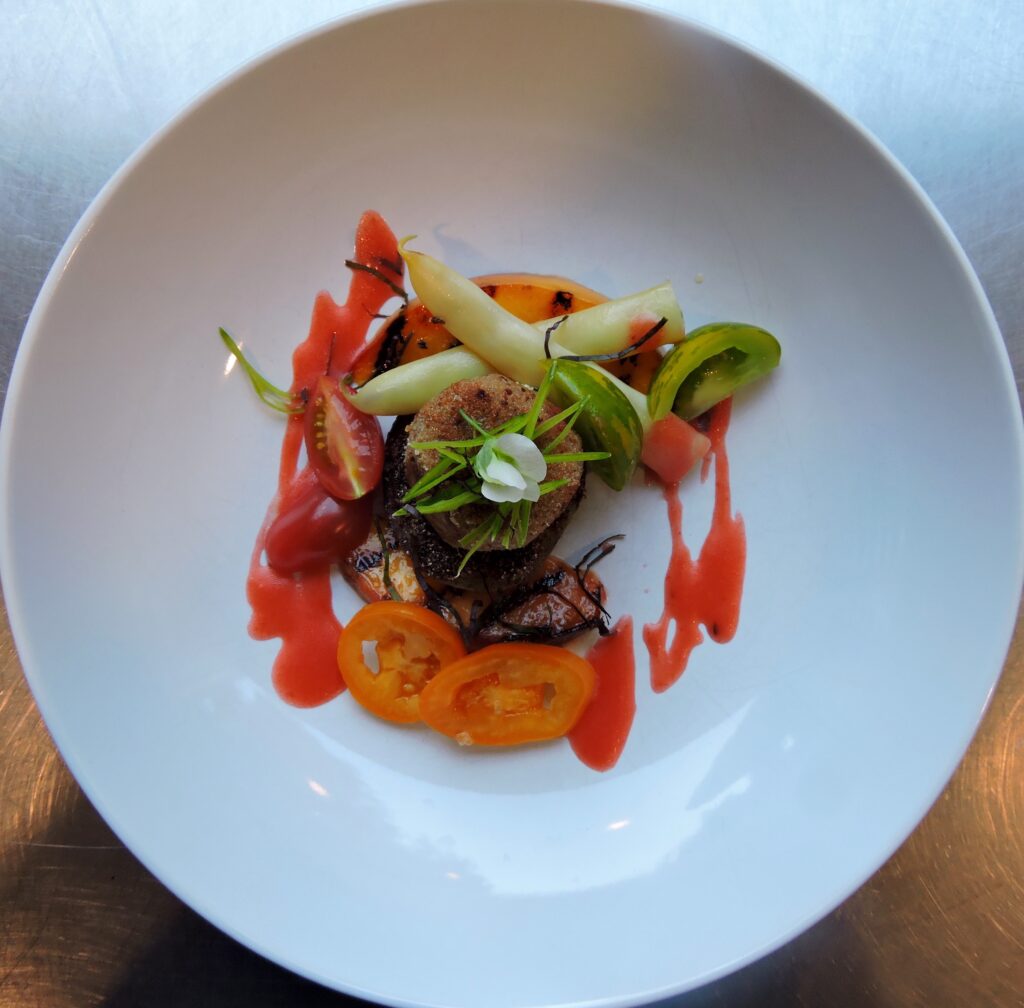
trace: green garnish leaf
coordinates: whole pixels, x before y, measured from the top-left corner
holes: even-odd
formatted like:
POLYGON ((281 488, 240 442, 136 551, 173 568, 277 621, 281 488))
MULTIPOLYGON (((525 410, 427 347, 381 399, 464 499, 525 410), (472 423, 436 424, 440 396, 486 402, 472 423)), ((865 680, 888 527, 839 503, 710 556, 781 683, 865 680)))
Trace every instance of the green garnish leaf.
POLYGON ((265 404, 278 411, 290 415, 301 414, 305 409, 305 405, 296 402, 296 398, 292 393, 282 390, 264 378, 245 356, 240 347, 227 332, 224 328, 219 328, 219 335, 227 348, 245 371, 256 393, 265 404))

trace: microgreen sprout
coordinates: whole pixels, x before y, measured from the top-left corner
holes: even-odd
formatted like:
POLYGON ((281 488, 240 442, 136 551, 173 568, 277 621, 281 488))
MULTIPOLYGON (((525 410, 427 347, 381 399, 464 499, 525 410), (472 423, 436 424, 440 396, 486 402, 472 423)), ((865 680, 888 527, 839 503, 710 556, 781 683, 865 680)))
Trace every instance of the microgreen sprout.
POLYGON ((305 404, 295 395, 279 388, 263 377, 245 356, 240 347, 224 329, 220 327, 219 334, 226 347, 239 363, 248 377, 256 393, 265 404, 280 412, 288 414, 300 414, 305 410, 305 404))

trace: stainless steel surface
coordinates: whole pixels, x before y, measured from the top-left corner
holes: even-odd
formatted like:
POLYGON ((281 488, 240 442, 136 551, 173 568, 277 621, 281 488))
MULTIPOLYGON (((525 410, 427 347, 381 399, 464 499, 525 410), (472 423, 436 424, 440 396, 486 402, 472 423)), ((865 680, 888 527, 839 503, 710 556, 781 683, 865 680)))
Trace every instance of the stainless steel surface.
MULTIPOLYGON (((783 62, 868 126, 917 177, 951 225, 975 266, 1004 333, 1020 389, 1024 366, 1024 7, 1019 0, 865 0, 862 4, 832 0, 684 0, 669 6, 722 29, 783 62)), ((0 37, 0 387, 5 389, 15 349, 46 271, 79 215, 122 159, 189 98, 239 63, 289 35, 357 5, 314 0, 295 5, 258 0, 148 4, 138 0, 5 0, 0 37)), ((55 751, 24 683, 5 622, 0 627, 0 1008, 331 1005, 351 1001, 293 977, 222 936, 169 894, 117 840, 80 792, 55 751)), ((860 891, 816 927, 763 961, 678 1001, 682 1006, 1024 1006, 1024 639, 1021 623, 988 716, 958 773, 928 817, 891 861, 860 891)))

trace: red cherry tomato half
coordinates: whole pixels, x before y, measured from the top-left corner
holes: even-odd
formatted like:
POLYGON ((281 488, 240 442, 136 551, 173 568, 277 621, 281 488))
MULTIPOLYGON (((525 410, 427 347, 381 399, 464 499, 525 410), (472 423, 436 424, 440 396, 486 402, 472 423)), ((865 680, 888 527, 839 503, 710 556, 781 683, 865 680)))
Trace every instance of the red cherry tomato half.
POLYGON ((281 510, 268 530, 265 543, 268 564, 277 573, 285 575, 314 571, 339 560, 367 538, 372 520, 372 499, 368 495, 353 501, 338 501, 328 495, 315 475, 307 468, 298 478, 281 503, 281 510))
POLYGON ((383 465, 384 443, 379 423, 376 417, 362 412, 349 403, 342 394, 336 378, 321 376, 311 393, 305 412, 305 443, 309 462, 325 490, 332 496, 344 500, 354 500, 364 496, 374 489, 380 479, 383 465))

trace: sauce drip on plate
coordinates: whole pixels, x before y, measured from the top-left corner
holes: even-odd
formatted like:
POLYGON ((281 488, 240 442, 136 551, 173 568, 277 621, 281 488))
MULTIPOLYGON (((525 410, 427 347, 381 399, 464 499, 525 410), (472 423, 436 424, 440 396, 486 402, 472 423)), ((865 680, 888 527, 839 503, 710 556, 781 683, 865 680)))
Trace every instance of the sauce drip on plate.
POLYGON ((664 609, 659 621, 643 626, 643 638, 650 654, 651 684, 656 693, 665 691, 683 674, 693 649, 703 641, 702 624, 715 642, 722 643, 732 640, 738 625, 746 558, 745 528, 741 516, 732 514, 729 467, 725 440, 731 413, 731 398, 712 408, 708 433, 712 448, 702 470, 702 480, 706 478, 713 458, 715 496, 711 527, 695 561, 682 536, 682 508, 678 485, 663 486, 672 539, 672 551, 664 583, 664 609))
POLYGON ((594 696, 578 722, 569 733, 569 740, 576 756, 588 767, 597 771, 607 771, 616 764, 625 746, 636 710, 632 617, 627 615, 620 618, 608 635, 599 639, 585 656, 596 671, 597 680, 594 696))
MULTIPOLYGON (((341 625, 333 613, 330 568, 310 574, 280 575, 266 565, 264 555, 266 535, 275 517, 299 494, 305 481, 313 477, 307 468, 298 469, 303 436, 302 416, 289 417, 281 446, 277 493, 271 503, 253 548, 247 582, 247 597, 253 610, 248 632, 257 641, 280 637, 282 644, 273 666, 273 682, 282 699, 297 706, 310 707, 325 703, 345 689, 335 656, 341 625)), ((363 347, 370 324, 385 302, 395 295, 393 289, 369 272, 353 269, 348 299, 339 306, 327 292, 317 294, 308 336, 293 352, 291 393, 298 395, 311 387, 324 372, 336 377, 347 372, 363 347)), ((396 238, 380 215, 370 210, 361 217, 356 235, 354 260, 400 282, 399 261, 396 238)))

